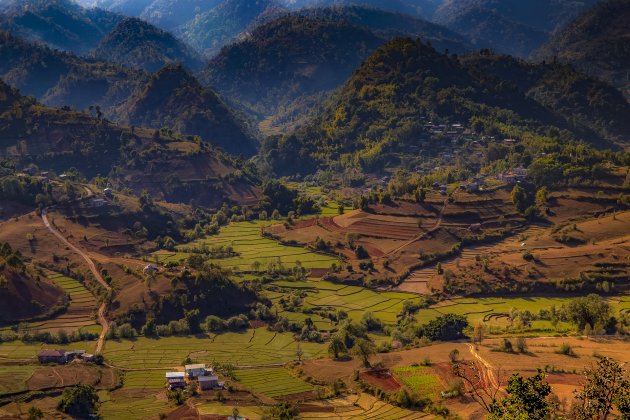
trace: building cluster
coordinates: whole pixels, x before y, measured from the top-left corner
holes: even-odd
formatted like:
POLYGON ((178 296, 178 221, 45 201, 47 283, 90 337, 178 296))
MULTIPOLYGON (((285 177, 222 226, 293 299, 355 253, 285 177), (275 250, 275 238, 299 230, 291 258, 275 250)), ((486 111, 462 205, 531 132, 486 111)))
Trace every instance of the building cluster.
POLYGON ((184 366, 184 371, 170 372, 166 373, 167 388, 170 390, 185 388, 189 384, 196 381, 200 390, 207 390, 220 389, 224 387, 224 383, 219 381, 219 379, 212 368, 208 368, 205 364, 193 364, 184 366))
POLYGON ((49 349, 43 349, 37 353, 38 361, 42 364, 46 364, 50 363, 59 364, 66 364, 76 360, 81 360, 91 362, 94 360, 94 355, 87 353, 83 350, 71 350, 49 349))

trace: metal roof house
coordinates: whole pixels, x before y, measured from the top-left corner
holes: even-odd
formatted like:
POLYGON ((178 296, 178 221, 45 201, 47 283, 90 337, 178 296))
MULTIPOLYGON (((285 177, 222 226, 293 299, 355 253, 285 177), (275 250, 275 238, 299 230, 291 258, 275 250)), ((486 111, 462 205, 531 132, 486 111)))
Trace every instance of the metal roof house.
POLYGON ((192 364, 190 365, 185 365, 185 369, 186 373, 189 378, 195 378, 206 375, 206 365, 204 364, 192 364))

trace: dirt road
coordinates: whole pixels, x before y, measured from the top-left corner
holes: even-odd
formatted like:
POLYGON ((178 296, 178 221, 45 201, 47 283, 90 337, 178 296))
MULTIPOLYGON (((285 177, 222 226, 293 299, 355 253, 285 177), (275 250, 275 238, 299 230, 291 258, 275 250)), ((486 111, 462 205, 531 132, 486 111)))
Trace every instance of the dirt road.
POLYGON ((485 375, 492 386, 496 389, 500 389, 500 385, 494 373, 492 365, 480 356, 476 351, 474 345, 469 343, 468 345, 471 355, 480 362, 483 367, 485 371, 485 375))
MULTIPOLYGON (((80 256, 87 264, 94 277, 106 290, 110 290, 111 288, 104 279, 95 265, 88 255, 71 243, 58 231, 50 223, 47 216, 47 210, 44 209, 41 216, 44 224, 48 230, 52 233, 66 246, 80 256)), ((102 328, 102 330, 97 343, 95 354, 101 354, 104 345, 105 337, 109 329, 109 324, 105 316, 106 304, 104 303, 98 308, 98 321, 102 328)))

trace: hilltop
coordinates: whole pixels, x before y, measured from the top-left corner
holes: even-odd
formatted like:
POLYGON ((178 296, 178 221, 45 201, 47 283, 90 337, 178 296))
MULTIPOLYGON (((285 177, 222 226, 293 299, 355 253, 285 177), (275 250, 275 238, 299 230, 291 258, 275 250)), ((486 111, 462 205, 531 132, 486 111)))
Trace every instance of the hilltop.
POLYGON ((575 67, 593 76, 602 78, 625 91, 630 96, 630 81, 628 77, 630 70, 630 27, 628 23, 630 19, 630 0, 609 0, 600 3, 577 18, 555 36, 534 55, 537 59, 556 60, 572 64, 575 67))
POLYGON ((55 109, 42 106, 31 98, 20 96, 16 91, 0 81, 0 109, 12 111, 2 113, 0 117, 0 157, 12 156, 18 165, 25 165, 36 162, 40 168, 61 173, 72 167, 85 177, 92 178, 98 175, 109 175, 110 179, 138 194, 144 189, 157 198, 176 203, 187 203, 193 198, 201 205, 210 207, 218 205, 225 201, 240 201, 251 194, 252 181, 239 167, 242 163, 214 149, 210 145, 174 134, 169 130, 138 129, 117 125, 105 119, 92 117, 86 114, 65 109, 55 109))
POLYGON ((467 122, 480 134, 508 136, 528 132, 550 135, 554 126, 556 140, 577 139, 586 140, 596 145, 610 147, 613 140, 627 140, 628 126, 627 117, 630 106, 613 87, 579 74, 565 66, 536 66, 510 58, 485 53, 470 57, 455 57, 439 53, 419 40, 396 39, 380 48, 356 71, 319 118, 294 134, 265 144, 266 151, 273 161, 272 165, 282 173, 301 173, 338 159, 361 166, 368 170, 377 170, 387 163, 396 166, 399 162, 388 161, 388 157, 413 145, 420 146, 430 139, 422 121, 467 122))
POLYGON ((85 9, 70 0, 12 0, 0 8, 0 29, 8 31, 14 35, 32 41, 42 42, 55 48, 81 54, 90 50, 110 31, 122 20, 123 16, 100 9, 85 9))
POLYGON ((582 0, 578 1, 564 0, 538 0, 525 2, 518 0, 468 0, 456 1, 450 0, 443 3, 437 10, 433 18, 434 22, 441 24, 461 34, 469 37, 474 44, 480 48, 492 48, 501 52, 526 57, 548 39, 549 35, 565 25, 582 11, 595 4, 595 0, 582 0))
POLYGON ((119 106, 115 112, 119 120, 126 124, 157 128, 168 127, 180 133, 200 136, 204 140, 231 153, 247 155, 252 155, 255 151, 255 143, 244 125, 217 96, 211 89, 202 87, 191 74, 180 66, 168 66, 153 75, 147 84, 134 93, 127 101, 119 106))
POLYGON ((250 26, 263 19, 270 19, 286 11, 276 0, 262 0, 253 2, 248 0, 226 0, 206 12, 197 15, 190 21, 178 27, 176 31, 179 37, 197 50, 210 57, 219 51, 224 46, 235 40, 238 36, 250 26))
POLYGON ((70 106, 82 110, 94 105, 99 105, 104 108, 127 98, 146 77, 144 73, 127 69, 108 63, 83 59, 71 54, 54 50, 46 46, 27 42, 17 38, 5 32, 0 31, 0 54, 3 58, 0 62, 0 77, 10 84, 20 89, 23 94, 34 96, 49 106, 70 106))
POLYGON ((199 70, 203 65, 200 57, 186 45, 169 33, 155 27, 137 18, 127 18, 122 21, 105 37, 101 41, 91 54, 95 58, 119 64, 129 68, 141 69, 150 72, 155 72, 167 64, 180 63, 192 70, 199 70))
POLYGON ((275 114, 280 109, 292 106, 292 102, 307 96, 320 94, 340 85, 372 50, 384 41, 367 29, 341 22, 335 22, 288 15, 258 27, 245 39, 224 49, 212 60, 203 74, 202 81, 216 89, 226 96, 237 100, 263 117, 275 114))

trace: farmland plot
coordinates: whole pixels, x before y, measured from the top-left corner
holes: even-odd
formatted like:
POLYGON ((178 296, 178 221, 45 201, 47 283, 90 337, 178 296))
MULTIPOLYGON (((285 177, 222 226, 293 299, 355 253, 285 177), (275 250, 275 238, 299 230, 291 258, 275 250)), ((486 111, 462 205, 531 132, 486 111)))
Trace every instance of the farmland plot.
POLYGON ((315 390, 313 386, 293 376, 285 368, 271 368, 269 369, 241 370, 236 370, 235 375, 236 379, 246 387, 254 392, 266 395, 270 397, 279 397, 307 392, 315 390))

